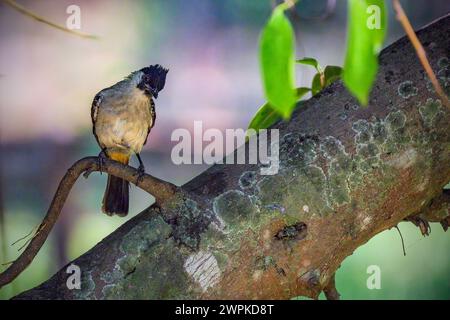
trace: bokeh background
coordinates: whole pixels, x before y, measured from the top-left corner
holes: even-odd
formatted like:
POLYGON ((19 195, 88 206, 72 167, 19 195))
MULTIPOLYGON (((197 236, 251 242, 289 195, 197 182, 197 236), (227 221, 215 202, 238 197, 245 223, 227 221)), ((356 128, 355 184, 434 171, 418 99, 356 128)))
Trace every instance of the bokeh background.
MULTIPOLYGON (((0 205, 5 218, 1 225, 1 263, 17 258, 20 245, 10 246, 13 242, 30 232, 43 218, 60 178, 74 161, 84 156, 97 154, 99 149, 91 132, 90 106, 94 95, 100 90, 118 81, 132 71, 151 64, 159 63, 170 69, 166 86, 157 101, 157 121, 143 153, 147 171, 156 176, 181 185, 207 168, 203 165, 173 165, 170 159, 171 147, 170 134, 176 128, 192 129, 194 120, 202 120, 205 128, 245 128, 255 112, 264 101, 258 62, 258 37, 275 1, 265 0, 169 0, 136 1, 106 0, 99 1, 64 0, 17 1, 20 4, 53 22, 64 25, 68 16, 66 9, 71 3, 81 7, 81 32, 98 35, 98 40, 83 39, 47 26, 21 14, 0 1, 0 205)), ((371 240, 346 259, 337 274, 337 285, 343 299, 450 299, 450 236, 438 225, 432 225, 431 237, 422 238, 418 229, 409 224, 400 223, 408 256, 403 257, 400 237, 395 229, 383 232, 371 240), (368 265, 378 265, 381 269, 381 290, 369 290, 366 285, 368 265)), ((0 290, 0 298, 5 299, 41 283, 72 259, 85 252, 123 223, 150 205, 153 200, 134 186, 131 190, 130 213, 127 218, 107 217, 100 212, 100 205, 106 181, 106 175, 92 174, 88 180, 80 179, 71 193, 60 219, 47 242, 33 263, 16 281, 0 290)), ((342 65, 345 48, 346 16, 346 1, 302 0, 291 14, 297 37, 297 57, 310 56, 317 58, 322 65, 342 65)), ((401 1, 414 26, 420 27, 450 11, 449 0, 401 1)), ((388 45, 403 35, 389 4, 389 8, 388 45)), ((309 85, 314 71, 299 65, 297 75, 298 85, 309 85)))

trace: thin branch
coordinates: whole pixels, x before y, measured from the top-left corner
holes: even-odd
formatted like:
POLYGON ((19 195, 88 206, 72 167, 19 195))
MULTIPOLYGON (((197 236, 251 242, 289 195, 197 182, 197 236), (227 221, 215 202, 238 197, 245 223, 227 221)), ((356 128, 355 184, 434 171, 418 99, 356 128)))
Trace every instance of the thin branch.
POLYGON ((94 39, 98 39, 98 37, 94 35, 84 33, 69 29, 60 25, 54 23, 36 14, 22 6, 13 0, 3 0, 4 4, 5 3, 17 11, 31 18, 43 23, 60 30, 69 33, 83 38, 94 39))
POLYGON ((417 55, 419 59, 435 89, 437 94, 439 95, 443 102, 443 104, 450 108, 450 104, 449 100, 447 96, 444 92, 437 78, 433 71, 426 55, 426 53, 422 45, 410 23, 399 1, 400 0, 393 0, 393 7, 397 14, 397 18, 402 25, 407 35, 415 49, 417 55))
POLYGON ((406 256, 406 251, 404 243, 404 240, 401 232, 397 224, 396 226, 395 224, 394 228, 396 228, 400 236, 402 245, 403 253, 404 256, 406 256))
MULTIPOLYGON (((84 173, 88 174, 95 171, 99 171, 100 167, 98 157, 87 157, 78 161, 66 172, 59 185, 46 215, 29 244, 23 252, 4 272, 0 274, 0 288, 14 280, 32 261, 44 243, 57 220, 71 190, 80 175, 84 173)), ((155 197, 156 201, 158 205, 173 196, 180 188, 168 182, 163 181, 145 173, 138 181, 139 171, 136 169, 108 159, 103 159, 101 166, 102 171, 128 181, 134 184, 155 197)))
POLYGON ((323 290, 324 293, 328 301, 329 300, 340 300, 340 295, 336 288, 335 281, 335 274, 333 274, 333 275, 330 279, 327 285, 323 290))

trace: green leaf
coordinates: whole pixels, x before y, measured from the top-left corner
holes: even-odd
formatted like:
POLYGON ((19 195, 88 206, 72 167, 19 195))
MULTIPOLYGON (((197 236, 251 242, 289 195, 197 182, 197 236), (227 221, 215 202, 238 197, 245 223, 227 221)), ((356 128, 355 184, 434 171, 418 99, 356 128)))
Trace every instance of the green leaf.
POLYGON ((311 89, 306 87, 300 87, 296 89, 296 100, 300 100, 304 95, 311 91, 311 89))
MULTIPOLYGON (((281 115, 275 110, 269 102, 266 102, 256 113, 249 125, 247 129, 253 129, 257 131, 261 129, 266 129, 279 120, 282 119, 281 115)), ((296 101, 300 99, 307 93, 312 89, 304 87, 300 87, 295 90, 296 101)))
POLYGON ((321 83, 320 79, 321 75, 318 71, 313 78, 311 87, 311 91, 313 96, 320 92, 322 89, 321 83))
POLYGON ((294 32, 291 24, 284 14, 285 5, 280 5, 274 9, 271 17, 264 28, 260 40, 260 62, 262 74, 264 90, 268 101, 276 111, 285 118, 289 118, 295 106, 296 101, 295 92, 295 55, 294 51, 295 47, 295 43, 294 32))
POLYGON ((338 66, 327 66, 324 71, 325 79, 325 86, 327 86, 329 85, 341 77, 342 72, 342 68, 338 66))
POLYGON ((277 121, 281 119, 283 119, 282 118, 278 112, 269 104, 271 103, 266 102, 257 112, 251 121, 248 127, 248 129, 253 129, 257 131, 261 129, 265 129, 269 127, 277 121))
POLYGON ((349 8, 347 44, 347 51, 344 65, 343 78, 344 83, 349 90, 359 101, 363 105, 367 105, 371 88, 375 79, 378 68, 378 53, 382 46, 386 31, 386 23, 387 19, 385 5, 383 0, 349 0, 349 8))
POLYGON ((323 72, 319 72, 314 75, 311 86, 312 95, 314 96, 326 87, 338 79, 339 79, 342 73, 342 68, 338 66, 327 66, 324 70, 323 72), (323 77, 323 79, 321 82, 321 77, 323 77), (322 83, 323 80, 323 85, 322 83))
POLYGON ((296 59, 296 63, 300 63, 301 64, 313 66, 318 72, 321 72, 321 69, 319 64, 317 60, 313 58, 307 57, 305 57, 305 58, 297 60, 296 59))

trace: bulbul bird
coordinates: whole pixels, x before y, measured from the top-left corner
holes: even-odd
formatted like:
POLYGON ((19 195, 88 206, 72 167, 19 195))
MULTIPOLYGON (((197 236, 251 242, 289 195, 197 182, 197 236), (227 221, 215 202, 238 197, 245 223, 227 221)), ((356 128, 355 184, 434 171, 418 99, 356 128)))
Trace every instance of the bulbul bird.
MULTIPOLYGON (((96 94, 91 107, 91 114, 94 135, 101 149, 100 157, 106 157, 124 164, 128 164, 131 154, 135 153, 139 162, 139 170, 141 176, 145 171, 140 155, 142 148, 146 143, 149 133, 155 123, 156 116, 154 99, 158 98, 158 93, 164 88, 167 70, 159 65, 153 65, 131 73, 128 77, 112 86, 102 90, 96 94)), ((126 216, 129 208, 129 182, 122 179, 108 174, 108 180, 102 203, 102 211, 108 215, 126 216)))

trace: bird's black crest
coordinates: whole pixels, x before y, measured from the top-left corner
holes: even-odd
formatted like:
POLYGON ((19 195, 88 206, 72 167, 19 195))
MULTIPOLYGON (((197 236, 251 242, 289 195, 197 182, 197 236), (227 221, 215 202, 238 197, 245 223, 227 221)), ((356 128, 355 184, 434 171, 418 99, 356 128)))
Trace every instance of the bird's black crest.
POLYGON ((148 67, 146 67, 140 70, 141 71, 145 74, 147 80, 150 87, 154 89, 158 92, 162 90, 163 89, 165 84, 166 76, 169 70, 164 68, 158 64, 157 65, 153 65, 148 67))

